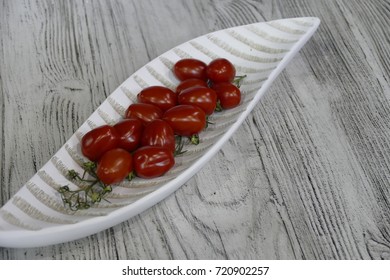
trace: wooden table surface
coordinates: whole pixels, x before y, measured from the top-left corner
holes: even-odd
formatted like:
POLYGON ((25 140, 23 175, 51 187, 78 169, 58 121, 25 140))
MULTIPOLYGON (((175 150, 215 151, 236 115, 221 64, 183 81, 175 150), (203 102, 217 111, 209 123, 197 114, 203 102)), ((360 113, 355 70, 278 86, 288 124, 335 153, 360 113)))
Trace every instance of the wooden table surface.
POLYGON ((0 0, 0 205, 4 204, 65 142, 110 93, 134 72, 152 59, 175 46, 197 36, 228 27, 283 18, 313 16, 321 18, 321 26, 311 39, 290 63, 236 133, 204 168, 171 196, 137 216, 108 230, 73 242, 39 248, 23 249, 0 248, 0 259, 390 259, 390 2, 386 0, 333 0, 329 1, 293 0, 260 1, 256 0, 120 0, 104 1, 80 0, 56 1, 0 0))

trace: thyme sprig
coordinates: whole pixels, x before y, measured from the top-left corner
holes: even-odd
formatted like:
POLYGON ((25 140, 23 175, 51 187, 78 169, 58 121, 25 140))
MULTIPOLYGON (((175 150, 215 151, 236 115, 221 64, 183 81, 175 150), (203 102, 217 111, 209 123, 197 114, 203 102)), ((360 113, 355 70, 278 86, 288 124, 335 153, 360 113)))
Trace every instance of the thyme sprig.
POLYGON ((89 208, 96 203, 100 202, 108 192, 109 194, 112 190, 112 187, 101 182, 98 178, 96 174, 96 163, 92 162, 86 162, 83 166, 84 171, 81 176, 77 171, 73 170, 69 170, 67 175, 69 179, 79 184, 80 188, 76 190, 71 190, 67 184, 59 188, 59 192, 61 195, 62 200, 65 206, 67 206, 73 211, 75 211, 89 208))
POLYGON ((243 79, 247 77, 247 75, 242 75, 240 76, 236 76, 232 82, 234 84, 238 87, 236 88, 240 88, 241 86, 241 82, 242 84, 243 79))

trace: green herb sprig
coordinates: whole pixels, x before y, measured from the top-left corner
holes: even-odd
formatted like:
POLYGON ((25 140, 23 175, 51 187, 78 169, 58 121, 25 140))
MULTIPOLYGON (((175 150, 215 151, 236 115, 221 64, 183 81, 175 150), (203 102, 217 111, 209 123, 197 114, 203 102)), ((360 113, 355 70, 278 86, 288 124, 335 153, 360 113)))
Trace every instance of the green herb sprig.
POLYGON ((77 171, 73 170, 69 170, 67 175, 69 179, 77 183, 81 187, 76 190, 71 190, 68 185, 60 187, 58 191, 61 195, 62 200, 65 206, 67 206, 73 211, 75 211, 89 208, 96 203, 100 202, 104 197, 104 196, 112 191, 112 187, 101 182, 98 178, 96 174, 96 163, 92 162, 87 162, 83 164, 84 173, 81 176, 77 171))

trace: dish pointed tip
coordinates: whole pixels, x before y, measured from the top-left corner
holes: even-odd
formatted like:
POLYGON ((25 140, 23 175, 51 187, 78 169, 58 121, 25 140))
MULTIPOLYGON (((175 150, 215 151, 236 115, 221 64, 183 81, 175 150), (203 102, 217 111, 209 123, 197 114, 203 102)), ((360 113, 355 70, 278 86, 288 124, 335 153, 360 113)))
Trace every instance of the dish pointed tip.
POLYGON ((319 27, 317 26, 319 26, 321 22, 320 18, 316 17, 310 17, 311 21, 313 22, 313 26, 319 27))

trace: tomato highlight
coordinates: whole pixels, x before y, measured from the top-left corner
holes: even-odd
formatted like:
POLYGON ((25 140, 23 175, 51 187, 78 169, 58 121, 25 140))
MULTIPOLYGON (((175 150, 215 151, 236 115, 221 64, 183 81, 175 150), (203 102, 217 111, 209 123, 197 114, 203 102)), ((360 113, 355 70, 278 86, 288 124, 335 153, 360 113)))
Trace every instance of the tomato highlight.
POLYGON ((190 137, 201 132, 205 128, 206 124, 206 115, 203 110, 196 106, 190 105, 179 105, 170 109, 165 112, 162 119, 168 123, 172 128, 175 134, 182 136, 190 137))
POLYGON ((97 161, 105 152, 109 150, 117 147, 119 142, 118 135, 115 129, 111 126, 107 125, 104 125, 91 130, 82 137, 81 142, 81 150, 83 155, 92 161, 97 161))
POLYGON ((232 82, 234 79, 236 74, 236 70, 233 64, 228 60, 224 58, 217 58, 210 62, 207 67, 206 72, 207 78, 211 80, 213 83, 226 82, 232 82))
POLYGON ((133 163, 131 154, 125 150, 120 148, 116 148, 108 151, 102 156, 98 163, 96 172, 97 176, 104 184, 109 185, 121 182, 133 171, 133 163))
POLYGON ((208 87, 208 85, 206 81, 201 79, 193 78, 189 78, 191 79, 182 80, 176 88, 176 93, 179 94, 184 90, 191 88, 198 87, 208 87))
POLYGON ((166 121, 158 119, 148 124, 145 128, 142 136, 141 143, 142 146, 154 146, 166 148, 173 153, 175 152, 176 143, 175 140, 175 136, 174 132, 172 128, 166 121))
POLYGON ((190 58, 186 58, 178 61, 174 64, 173 71, 176 77, 181 81, 188 80, 186 79, 194 78, 203 80, 207 80, 207 76, 206 71, 207 66, 204 62, 197 59, 190 58))
POLYGON ((193 105, 198 107, 202 109, 206 115, 211 115, 214 111, 216 107, 217 103, 217 96, 216 92, 212 89, 207 87, 196 87, 192 88, 189 88, 181 92, 178 97, 178 103, 182 105, 193 105))
POLYGON ((124 119, 119 122, 113 126, 117 132, 119 140, 118 143, 118 147, 122 148, 130 152, 134 151, 140 144, 141 138, 143 131, 143 123, 138 119, 133 118, 129 119, 124 119))
POLYGON ((224 82, 222 83, 218 83, 213 85, 212 87, 215 91, 218 97, 218 99, 220 106, 224 109, 231 109, 236 107, 240 104, 241 100, 241 92, 239 88, 233 84, 231 83, 224 82))
POLYGON ((153 86, 143 89, 137 96, 137 100, 141 103, 145 103, 154 105, 158 107, 163 111, 165 111, 172 107, 174 107, 177 103, 177 94, 170 89, 166 87, 160 86, 153 86))
POLYGON ((160 108, 156 106, 151 104, 141 103, 132 103, 128 108, 125 113, 125 118, 134 118, 139 119, 142 123, 142 124, 146 126, 149 123, 156 119, 161 119, 163 112, 160 108))
POLYGON ((149 146, 144 146, 135 151, 133 155, 134 169, 136 176, 147 179, 155 178, 161 176, 173 167, 175 162, 173 154, 170 150, 166 148, 149 146))

